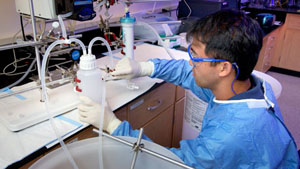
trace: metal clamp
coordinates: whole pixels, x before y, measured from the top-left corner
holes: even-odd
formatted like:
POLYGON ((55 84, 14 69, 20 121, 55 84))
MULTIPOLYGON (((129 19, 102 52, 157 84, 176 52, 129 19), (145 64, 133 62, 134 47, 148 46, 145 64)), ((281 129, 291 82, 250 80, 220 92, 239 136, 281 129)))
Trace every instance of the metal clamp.
MULTIPOLYGON (((186 169, 194 169, 194 168, 189 166, 185 164, 175 160, 163 155, 148 149, 140 146, 139 149, 141 151, 153 156, 169 162, 176 165, 186 169)), ((134 147, 134 144, 131 143, 127 141, 117 137, 109 135, 104 132, 102 132, 102 135, 106 137, 119 142, 129 146, 134 147)), ((140 132, 139 135, 139 139, 137 140, 140 140, 143 132, 140 132)), ((99 131, 95 129, 93 129, 94 132, 99 133, 99 131)), ((135 144, 137 144, 141 142, 139 141, 135 144)))
POLYGON ((139 134, 138 138, 136 143, 133 144, 133 148, 134 154, 131 165, 131 169, 135 169, 134 168, 136 161, 137 156, 140 149, 141 148, 143 148, 143 144, 140 144, 141 142, 143 132, 143 128, 141 128, 139 134))

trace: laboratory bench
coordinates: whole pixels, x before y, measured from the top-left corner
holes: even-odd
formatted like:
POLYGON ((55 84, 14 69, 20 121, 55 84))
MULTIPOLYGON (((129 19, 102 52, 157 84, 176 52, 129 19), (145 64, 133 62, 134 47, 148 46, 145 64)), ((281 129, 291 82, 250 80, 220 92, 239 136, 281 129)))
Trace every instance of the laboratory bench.
MULTIPOLYGON (((144 133, 157 144, 167 147, 179 147, 179 142, 181 139, 184 107, 185 101, 185 90, 178 86, 163 81, 159 79, 152 79, 148 77, 142 77, 148 79, 149 81, 153 80, 151 87, 147 88, 144 87, 145 79, 141 79, 142 83, 140 83, 142 88, 146 89, 142 92, 140 92, 136 95, 132 96, 129 94, 131 98, 124 101, 121 99, 126 92, 120 93, 119 89, 113 92, 110 88, 116 84, 107 87, 107 100, 110 104, 115 114, 119 119, 128 121, 134 129, 144 128, 144 133)), ((30 154, 22 159, 17 160, 6 168, 28 168, 35 162, 50 152, 60 147, 57 141, 50 146, 48 145, 35 150, 30 154)), ((169 57, 164 49, 158 46, 147 44, 140 45, 135 52, 136 60, 140 61, 147 60, 153 56, 163 59, 168 59, 169 57), (147 55, 142 57, 138 57, 140 54, 147 55), (145 49, 150 52, 144 54, 145 49)), ((77 128, 66 137, 64 138, 66 144, 93 137, 97 137, 99 135, 92 131, 94 127, 86 124, 78 128, 77 128)), ((186 52, 175 50, 171 50, 171 51, 177 59, 188 59, 186 52)), ((119 53, 113 55, 119 57, 119 53)), ((101 59, 105 60, 105 58, 99 58, 101 59)))

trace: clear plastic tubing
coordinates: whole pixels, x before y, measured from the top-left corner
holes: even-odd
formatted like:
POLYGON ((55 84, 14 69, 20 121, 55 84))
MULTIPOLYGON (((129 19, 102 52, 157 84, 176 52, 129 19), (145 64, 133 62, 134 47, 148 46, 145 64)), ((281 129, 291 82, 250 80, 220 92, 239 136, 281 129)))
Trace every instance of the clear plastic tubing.
POLYGON ((75 162, 59 134, 58 130, 54 122, 54 120, 51 114, 50 113, 48 104, 48 97, 46 89, 45 76, 46 66, 47 60, 51 50, 57 45, 62 44, 69 44, 72 42, 77 42, 81 47, 83 51, 83 54, 86 54, 86 49, 84 45, 80 40, 76 39, 71 39, 67 40, 58 40, 52 43, 47 49, 44 56, 42 61, 41 76, 42 94, 42 96, 45 101, 45 109, 48 115, 48 116, 50 123, 52 126, 56 136, 62 147, 67 157, 74 169, 78 169, 78 167, 75 162))
POLYGON ((102 142, 103 134, 102 135, 103 130, 103 123, 105 107, 106 105, 107 107, 106 102, 106 96, 105 98, 106 94, 106 89, 105 85, 106 84, 102 85, 102 97, 100 114, 99 133, 99 137, 98 141, 99 145, 98 149, 99 157, 99 169, 104 169, 103 165, 103 161, 102 144, 103 140, 102 142))
POLYGON ((90 42, 88 46, 88 54, 92 54, 92 48, 95 41, 99 40, 103 42, 107 48, 110 59, 110 68, 112 69, 114 65, 113 64, 113 57, 111 49, 109 44, 104 38, 100 37, 96 37, 94 38, 90 41, 90 42))
POLYGON ((94 9, 100 7, 106 3, 106 1, 101 1, 101 2, 95 5, 94 8, 94 9))
POLYGON ((171 53, 169 49, 165 44, 162 39, 159 35, 157 31, 150 25, 144 22, 137 22, 137 25, 143 25, 147 27, 152 30, 152 31, 155 35, 160 43, 161 43, 163 47, 171 58, 174 59, 175 59, 171 53))
MULTIPOLYGON (((106 88, 104 83, 102 86, 102 94, 101 107, 99 127, 99 162, 99 168, 102 169, 103 169, 103 162, 102 145, 102 138, 103 124, 104 112, 106 104, 105 100, 106 96, 106 88)), ((92 48, 95 41, 99 40, 103 42, 106 46, 109 54, 110 60, 110 67, 112 70, 113 66, 113 57, 112 52, 110 46, 106 40, 104 38, 100 37, 94 37, 90 42, 88 46, 88 55, 92 55, 92 48)))
POLYGON ((66 39, 67 39, 67 35, 66 30, 63 19, 64 18, 68 17, 72 15, 72 12, 70 12, 62 15, 58 15, 58 18, 60 25, 62 33, 62 36, 66 39))

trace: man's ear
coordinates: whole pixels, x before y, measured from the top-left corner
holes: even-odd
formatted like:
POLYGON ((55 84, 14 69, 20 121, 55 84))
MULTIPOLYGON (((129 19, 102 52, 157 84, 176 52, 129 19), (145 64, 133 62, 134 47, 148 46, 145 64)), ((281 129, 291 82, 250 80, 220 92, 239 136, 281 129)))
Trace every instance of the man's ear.
POLYGON ((225 77, 230 75, 232 71, 233 68, 231 63, 227 61, 226 62, 222 62, 218 64, 219 76, 221 77, 225 77))

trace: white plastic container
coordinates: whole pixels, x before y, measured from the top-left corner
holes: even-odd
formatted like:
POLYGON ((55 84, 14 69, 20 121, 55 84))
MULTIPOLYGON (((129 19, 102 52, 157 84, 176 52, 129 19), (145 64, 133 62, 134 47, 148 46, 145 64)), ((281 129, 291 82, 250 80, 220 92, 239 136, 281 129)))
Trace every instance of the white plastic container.
MULTIPOLYGON (((33 0, 33 4, 35 16, 47 19, 55 19, 57 18, 55 6, 55 0, 33 0)), ((30 8, 30 4, 28 0, 15 0, 16 10, 17 13, 20 13, 30 15, 31 13, 30 8)))
MULTIPOLYGON (((133 154, 132 148, 119 142, 103 137, 103 163, 104 169, 128 169, 130 168, 134 153, 133 154)), ((88 139, 72 143, 67 146, 79 169, 99 169, 98 156, 98 144, 99 142, 97 137, 88 139)), ((73 169, 66 157, 62 149, 60 148, 48 154, 39 160, 30 167, 30 169, 73 169)), ((182 168, 176 165, 143 152, 138 153, 136 164, 134 168, 137 169, 182 169, 182 168)), ((161 154, 177 161, 182 162, 175 154, 163 147, 155 143, 144 140, 142 140, 144 147, 153 151, 161 154)), ((121 138, 135 144, 138 138, 127 137, 122 136, 121 138)))
POLYGON ((265 73, 254 70, 253 71, 252 73, 258 77, 263 79, 270 84, 274 93, 275 98, 278 99, 280 96, 282 91, 282 87, 280 82, 276 79, 273 77, 265 73))
POLYGON ((98 103, 101 103, 102 93, 102 91, 104 83, 102 79, 101 70, 97 67, 95 55, 85 55, 80 57, 80 68, 78 72, 77 73, 77 84, 76 91, 80 93, 80 95, 86 96, 90 98, 98 103))

